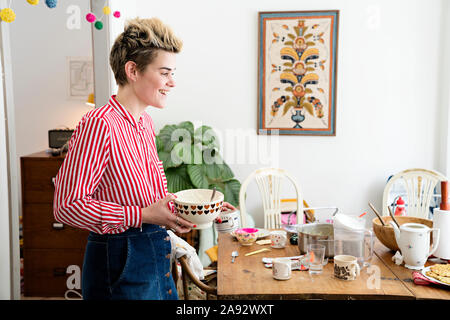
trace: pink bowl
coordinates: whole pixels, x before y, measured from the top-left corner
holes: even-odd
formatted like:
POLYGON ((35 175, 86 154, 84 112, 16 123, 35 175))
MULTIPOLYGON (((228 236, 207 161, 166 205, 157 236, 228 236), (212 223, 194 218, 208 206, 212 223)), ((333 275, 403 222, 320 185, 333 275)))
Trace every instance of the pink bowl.
POLYGON ((235 233, 256 233, 260 230, 259 229, 253 228, 240 228, 236 230, 235 229, 235 233))
POLYGON ((238 239, 239 243, 244 246, 249 246, 253 244, 256 240, 259 229, 253 228, 240 228, 233 232, 234 236, 238 239))

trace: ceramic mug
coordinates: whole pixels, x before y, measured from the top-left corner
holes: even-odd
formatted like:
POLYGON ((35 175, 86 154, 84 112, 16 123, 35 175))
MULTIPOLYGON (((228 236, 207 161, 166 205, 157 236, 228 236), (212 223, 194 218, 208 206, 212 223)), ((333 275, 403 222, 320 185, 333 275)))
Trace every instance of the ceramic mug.
POLYGON ((292 270, 291 272, 292 265, 291 267, 292 262, 290 258, 274 258, 272 264, 273 278, 279 280, 287 280, 291 278, 292 270))
POLYGON ((349 255, 338 255, 334 257, 334 277, 339 279, 348 281, 349 280, 355 280, 360 273, 360 268, 356 257, 349 255))
POLYGON ((287 235, 286 231, 278 230, 277 231, 273 231, 270 233, 271 247, 274 248, 284 248, 286 245, 287 239, 287 235))
POLYGON ((221 219, 220 223, 216 221, 215 220, 215 224, 216 230, 220 233, 228 233, 234 231, 238 228, 239 228, 240 222, 240 212, 237 210, 224 210, 226 211, 222 211, 219 215, 220 220, 221 219))

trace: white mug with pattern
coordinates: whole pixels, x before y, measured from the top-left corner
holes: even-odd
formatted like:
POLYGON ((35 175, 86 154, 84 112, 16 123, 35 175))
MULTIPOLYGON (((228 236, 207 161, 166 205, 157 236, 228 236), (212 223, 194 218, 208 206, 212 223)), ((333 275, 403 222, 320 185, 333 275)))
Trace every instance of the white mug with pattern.
POLYGON ((287 239, 287 235, 286 231, 278 230, 277 231, 273 231, 270 233, 271 247, 274 248, 284 248, 286 245, 287 239))

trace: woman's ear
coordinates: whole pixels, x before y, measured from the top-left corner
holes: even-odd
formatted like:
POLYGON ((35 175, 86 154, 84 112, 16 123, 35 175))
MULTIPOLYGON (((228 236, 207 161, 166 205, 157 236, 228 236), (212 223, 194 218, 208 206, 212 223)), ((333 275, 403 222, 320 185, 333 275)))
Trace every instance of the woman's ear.
POLYGON ((136 63, 132 61, 127 61, 125 65, 125 72, 127 76, 127 77, 130 81, 131 82, 135 82, 137 78, 137 74, 136 63))

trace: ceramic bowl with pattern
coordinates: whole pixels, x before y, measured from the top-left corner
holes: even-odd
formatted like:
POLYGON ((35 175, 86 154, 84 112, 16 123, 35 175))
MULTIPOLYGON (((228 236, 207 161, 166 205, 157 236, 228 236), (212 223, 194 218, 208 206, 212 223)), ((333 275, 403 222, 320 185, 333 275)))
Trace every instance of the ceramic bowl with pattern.
POLYGON ((257 240, 258 236, 259 229, 255 228, 240 228, 234 231, 233 230, 233 234, 237 239, 241 245, 245 246, 249 246, 253 244, 257 240))
POLYGON ((207 189, 189 189, 175 193, 176 198, 174 201, 174 205, 177 212, 181 217, 198 226, 193 229, 205 229, 211 227, 213 222, 220 214, 224 200, 224 194, 216 190, 214 197, 211 202, 211 197, 213 193, 213 190, 207 189))

